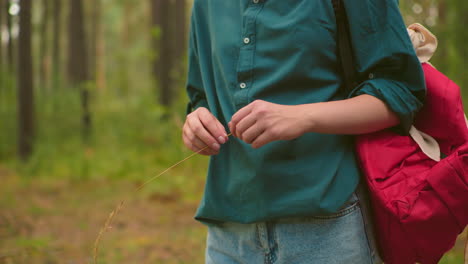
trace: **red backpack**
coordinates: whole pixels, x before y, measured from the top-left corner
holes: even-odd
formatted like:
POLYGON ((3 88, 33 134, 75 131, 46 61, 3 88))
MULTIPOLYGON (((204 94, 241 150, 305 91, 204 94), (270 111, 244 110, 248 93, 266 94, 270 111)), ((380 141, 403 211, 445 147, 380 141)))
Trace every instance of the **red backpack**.
MULTIPOLYGON (((388 130, 357 136, 356 141, 357 154, 370 193, 380 253, 386 264, 437 263, 448 250, 453 247, 457 237, 468 224, 468 128, 463 109, 459 87, 448 78, 426 62, 431 56, 437 45, 428 46, 424 45, 417 49, 418 57, 423 59, 422 67, 425 74, 427 89, 426 104, 416 118, 411 135, 403 136, 388 130), (447 156, 440 160, 440 152, 447 156)), ((354 79, 354 64, 351 51, 350 37, 347 28, 346 14, 339 0, 332 0, 336 13, 338 29, 338 44, 346 85, 352 88, 354 79)), ((420 25, 415 25, 414 29, 425 31, 425 37, 434 37, 420 25)))
POLYGON ((411 136, 401 136, 389 131, 382 131, 357 137, 357 151, 370 193, 374 214, 378 241, 382 257, 387 264, 438 263, 444 253, 453 247, 457 237, 468 223, 468 129, 466 124, 458 86, 430 65, 423 63, 427 86, 427 102, 416 120, 415 126, 425 133, 434 137, 439 143, 441 151, 448 156, 438 162, 428 157, 411 136))

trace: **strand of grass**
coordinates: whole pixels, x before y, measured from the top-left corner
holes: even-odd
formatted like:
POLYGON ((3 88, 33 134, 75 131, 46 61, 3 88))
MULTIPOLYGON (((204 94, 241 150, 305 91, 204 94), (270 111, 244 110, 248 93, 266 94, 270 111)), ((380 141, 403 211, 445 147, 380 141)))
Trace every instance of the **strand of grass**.
POLYGON ((99 248, 99 244, 104 233, 110 229, 114 218, 121 210, 123 206, 125 201, 121 201, 119 205, 111 212, 104 225, 100 230, 94 244, 93 252, 93 256, 94 264, 97 264, 97 260, 99 248))
MULTIPOLYGON (((122 200, 118 206, 112 211, 103 226, 100 230, 94 244, 93 253, 93 258, 94 264, 97 264, 98 262, 99 245, 103 235, 106 231, 110 230, 113 221, 116 215, 122 210, 125 200, 122 200)), ((207 146, 194 153, 190 155, 174 164, 158 174, 154 176, 142 184, 137 188, 136 188, 134 192, 138 192, 150 183, 152 182, 172 169, 196 155, 200 153, 208 148, 207 146)), ((231 133, 226 136, 231 136, 231 133)))
POLYGON ((205 150, 209 147, 207 145, 206 147, 202 149, 197 152, 193 153, 180 161, 169 167, 157 175, 148 180, 139 186, 136 190, 136 192, 140 191, 142 189, 147 185, 155 180, 170 170, 176 167, 182 163, 196 155, 205 150))

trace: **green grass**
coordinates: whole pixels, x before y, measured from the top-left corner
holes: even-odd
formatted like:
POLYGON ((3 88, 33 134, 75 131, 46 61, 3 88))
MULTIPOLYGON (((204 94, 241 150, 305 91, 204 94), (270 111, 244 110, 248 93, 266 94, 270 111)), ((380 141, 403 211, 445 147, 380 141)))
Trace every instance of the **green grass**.
POLYGON ((35 90, 35 105, 36 135, 33 153, 27 162, 21 162, 16 157, 16 97, 15 90, 13 85, 0 89, 0 177, 2 181, 0 188, 0 263, 90 263, 93 244, 99 230, 110 212, 120 200, 125 199, 127 203, 116 221, 116 227, 105 235, 101 246, 100 263, 203 263, 205 228, 192 219, 203 189, 208 158, 196 156, 148 185, 140 193, 135 193, 135 188, 175 162, 191 154, 182 144, 181 133, 185 98, 181 97, 173 108, 167 109, 158 106, 156 95, 145 86, 137 87, 130 93, 92 90, 91 108, 92 114, 92 132, 88 140, 82 138, 80 100, 78 91, 67 87, 54 91, 35 90), (183 226, 175 226, 181 222, 183 226))
MULTIPOLYGON (((139 89, 127 94, 113 93, 109 91, 93 91, 91 104, 93 123, 92 133, 88 141, 82 139, 80 117, 81 110, 78 91, 66 88, 56 91, 37 91, 36 96, 36 119, 37 131, 33 154, 26 163, 16 160, 16 99, 13 87, 0 90, 0 176, 2 180, 0 194, 0 263, 90 263, 94 240, 108 215, 122 199, 128 200, 123 210, 116 219, 113 229, 105 234, 101 246, 99 263, 203 263, 206 228, 192 219, 203 189, 208 158, 196 156, 154 181, 137 194, 135 188, 164 169, 190 154, 183 146, 180 138, 184 114, 184 100, 182 96, 170 110, 157 106, 154 94, 147 89, 139 89)), ((440 264, 462 263, 464 243, 460 240, 452 251, 446 253, 440 264)))
POLYGON ((18 162, 15 157, 16 151, 16 98, 12 88, 4 92, 5 96, 0 99, 1 108, 0 115, 2 122, 2 135, 0 141, 0 160, 17 169, 23 175, 36 178, 85 179, 120 178, 143 179, 189 154, 182 145, 181 139, 181 126, 184 112, 180 106, 170 110, 158 106, 156 102, 156 96, 149 92, 140 91, 132 94, 124 95, 93 91, 91 103, 92 119, 92 133, 88 141, 82 139, 80 99, 78 91, 66 88, 59 91, 36 93, 36 135, 33 155, 26 164, 18 162))

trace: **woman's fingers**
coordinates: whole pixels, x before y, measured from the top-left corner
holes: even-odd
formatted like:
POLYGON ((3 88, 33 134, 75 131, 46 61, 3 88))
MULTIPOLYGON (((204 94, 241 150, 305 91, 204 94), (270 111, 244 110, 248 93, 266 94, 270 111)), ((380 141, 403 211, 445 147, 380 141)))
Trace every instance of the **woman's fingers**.
POLYGON ((193 118, 188 120, 188 125, 192 133, 196 136, 203 142, 205 146, 207 146, 212 149, 218 151, 220 147, 220 145, 216 139, 211 135, 203 125, 201 121, 197 118, 193 118))
POLYGON ((250 143, 249 142, 245 140, 245 132, 257 123, 257 117, 254 115, 248 115, 241 120, 239 122, 236 126, 235 131, 235 136, 248 143, 250 143))
POLYGON ((252 103, 244 107, 238 111, 233 115, 231 119, 231 123, 236 124, 246 116, 252 111, 252 108, 255 104, 255 102, 252 103))
POLYGON ((220 149, 220 145, 225 143, 228 140, 226 132, 222 124, 205 108, 199 108, 187 116, 187 118, 183 128, 183 140, 186 147, 195 152, 200 151, 200 154, 207 155, 214 155, 218 153, 220 149))
POLYGON ((183 135, 183 139, 184 143, 191 151, 196 152, 202 155, 206 155, 209 156, 218 154, 209 148, 201 148, 193 143, 192 144, 192 140, 188 139, 189 138, 185 135, 183 135))
POLYGON ((183 132, 183 139, 184 143, 188 148, 194 152, 199 152, 199 154, 206 155, 215 155, 219 152, 207 147, 201 140, 188 130, 187 130, 183 132))
POLYGON ((252 144, 261 134, 265 133, 266 129, 260 120, 249 127, 243 132, 239 138, 245 142, 249 144, 252 144))
POLYGON ((183 136, 186 138, 187 142, 191 145, 191 149, 196 152, 206 147, 206 145, 192 133, 190 129, 187 130, 183 132, 183 136))
MULTIPOLYGON (((216 126, 217 125, 219 130, 222 131, 223 131, 223 136, 224 142, 227 142, 229 138, 225 129, 223 125, 215 118, 214 118, 216 122, 216 126)), ((218 143, 219 141, 222 145, 221 140, 222 142, 221 138, 218 137, 218 143)))
POLYGON ((252 105, 255 103, 252 103, 244 107, 237 112, 233 115, 230 122, 229 123, 229 128, 232 134, 233 135, 237 137, 238 137, 237 126, 240 121, 250 114, 252 110, 252 105))
POLYGON ((207 111, 200 111, 199 114, 199 119, 201 123, 206 130, 209 134, 211 136, 219 143, 217 144, 224 144, 226 141, 226 136, 227 136, 226 132, 224 128, 221 124, 210 112, 206 110, 207 111))
POLYGON ((267 133, 261 133, 251 144, 251 146, 256 149, 261 147, 272 141, 272 137, 267 133))

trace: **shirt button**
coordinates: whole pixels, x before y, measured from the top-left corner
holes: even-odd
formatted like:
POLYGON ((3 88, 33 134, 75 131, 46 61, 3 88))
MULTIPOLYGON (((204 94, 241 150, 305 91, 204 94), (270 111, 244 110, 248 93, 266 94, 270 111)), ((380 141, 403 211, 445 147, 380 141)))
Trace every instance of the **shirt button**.
POLYGON ((243 89, 247 87, 246 83, 240 83, 240 85, 239 85, 241 89, 243 89))
POLYGON ((243 39, 245 40, 243 40, 245 44, 249 44, 250 43, 250 39, 247 37, 245 38, 243 39))
POLYGON ((257 4, 258 2, 259 4, 259 0, 253 0, 253 3, 257 4))
POLYGON ((374 74, 372 73, 370 73, 368 77, 370 78, 368 79, 373 79, 374 78, 374 74))

